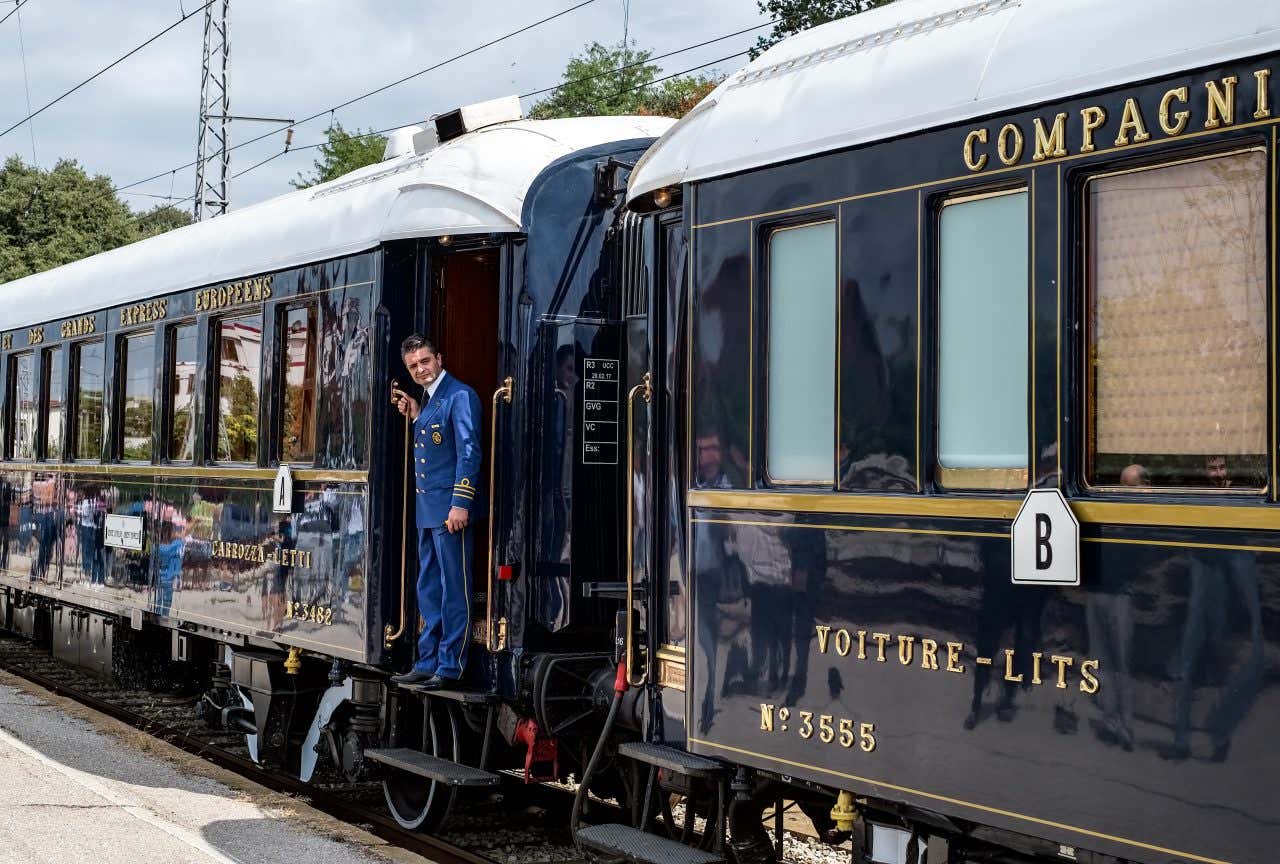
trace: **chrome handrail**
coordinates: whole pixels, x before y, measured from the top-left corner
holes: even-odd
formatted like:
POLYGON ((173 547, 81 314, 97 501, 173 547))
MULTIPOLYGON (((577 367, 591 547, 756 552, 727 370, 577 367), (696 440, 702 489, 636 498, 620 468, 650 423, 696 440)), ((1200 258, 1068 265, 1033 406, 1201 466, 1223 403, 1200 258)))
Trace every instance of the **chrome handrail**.
POLYGON ((404 438, 405 442, 404 449, 404 499, 402 509, 402 525, 401 536, 402 540, 401 561, 400 627, 393 631, 389 623, 384 626, 384 648, 389 650, 397 639, 405 632, 407 625, 407 612, 406 603, 408 586, 407 581, 407 515, 409 508, 409 491, 411 482, 408 476, 412 438, 410 426, 410 418, 406 415, 404 419, 405 429, 404 438))
POLYGON ((496 453, 498 410, 500 401, 511 404, 514 394, 514 378, 507 376, 500 387, 494 392, 492 400, 490 454, 488 548, 486 604, 486 631, 485 636, 486 646, 490 652, 497 650, 494 640, 493 600, 495 589, 494 574, 496 558, 494 546, 495 504, 495 481, 497 472, 496 453))
POLYGON ((634 483, 633 479, 634 443, 632 438, 634 430, 634 401, 637 394, 642 394, 646 404, 652 399, 652 373, 646 372, 639 383, 629 390, 627 401, 627 439, 628 451, 626 483, 628 484, 626 574, 627 607, 626 611, 625 658, 625 671, 628 684, 634 687, 644 686, 649 676, 648 663, 639 678, 634 678, 632 672, 634 623, 634 571, 633 566, 634 548, 634 483))

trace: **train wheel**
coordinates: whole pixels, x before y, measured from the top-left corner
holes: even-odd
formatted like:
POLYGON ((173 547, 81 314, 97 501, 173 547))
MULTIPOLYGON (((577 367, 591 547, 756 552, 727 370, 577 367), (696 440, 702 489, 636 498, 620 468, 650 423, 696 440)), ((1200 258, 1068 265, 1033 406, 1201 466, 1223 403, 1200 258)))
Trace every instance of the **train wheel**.
MULTIPOLYGON (((437 832, 447 819, 458 789, 402 771, 392 771, 383 781, 384 798, 393 817, 402 828, 430 833, 437 832)), ((461 755, 461 738, 457 707, 455 703, 428 697, 423 702, 422 752, 440 758, 459 762, 461 755)))

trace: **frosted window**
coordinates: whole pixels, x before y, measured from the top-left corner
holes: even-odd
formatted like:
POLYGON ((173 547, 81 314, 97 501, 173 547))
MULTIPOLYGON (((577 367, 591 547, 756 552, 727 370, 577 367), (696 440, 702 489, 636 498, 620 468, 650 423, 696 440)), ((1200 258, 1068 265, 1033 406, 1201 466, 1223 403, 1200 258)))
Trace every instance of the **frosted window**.
POLYGON ((1026 485, 1028 453, 1028 211, 1025 191, 945 205, 940 215, 939 270, 938 445, 941 483, 953 487, 988 488, 1018 488, 1026 485))
POLYGON ((836 297, 836 235, 834 222, 777 231, 770 237, 769 260, 767 403, 767 439, 766 462, 769 479, 783 483, 834 483, 835 437, 836 297))
POLYGON ((1266 485, 1268 464, 1267 247, 1267 154, 1250 151, 1094 179, 1087 188, 1088 226, 1090 438, 1088 479, 1096 485, 1260 488, 1266 485))

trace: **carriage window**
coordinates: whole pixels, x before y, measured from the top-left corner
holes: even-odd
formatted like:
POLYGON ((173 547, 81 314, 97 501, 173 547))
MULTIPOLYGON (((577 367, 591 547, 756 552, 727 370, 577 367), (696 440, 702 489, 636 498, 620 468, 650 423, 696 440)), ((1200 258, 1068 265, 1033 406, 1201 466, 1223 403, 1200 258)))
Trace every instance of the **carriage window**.
POLYGON ((121 338, 119 347, 120 361, 121 400, 122 404, 118 451, 122 459, 128 461, 150 461, 152 452, 152 433, 154 414, 154 369, 155 339, 151 332, 121 338))
POLYGON ((262 319, 259 315, 222 320, 218 325, 219 376, 216 403, 218 414, 215 459, 226 462, 257 462, 259 379, 261 364, 262 319))
POLYGON ((62 401, 64 394, 64 379, 63 352, 61 348, 51 348, 44 352, 42 379, 42 391, 45 408, 45 450, 43 455, 46 460, 59 460, 62 456, 62 401))
POLYGON ((954 200, 945 203, 939 216, 938 448, 938 481, 947 488, 1013 489, 1026 487, 1028 472, 1028 216, 1026 191, 1019 190, 954 200))
POLYGON ((36 452, 38 408, 35 369, 35 355, 30 352, 9 358, 9 394, 11 439, 8 454, 10 458, 20 460, 34 460, 36 452))
POLYGON ((833 222, 776 230, 769 239, 766 469, 770 480, 782 483, 834 484, 834 470, 836 331, 836 230, 833 222))
POLYGON ((168 403, 170 410, 167 451, 168 459, 175 462, 189 462, 193 460, 195 447, 194 398, 194 388, 196 369, 197 327, 193 324, 170 327, 168 333, 169 344, 167 354, 170 364, 167 371, 168 403))
POLYGON ((281 353, 280 373, 284 383, 282 391, 280 458, 282 462, 313 462, 315 455, 316 381, 317 367, 316 359, 317 317, 315 306, 309 305, 287 310, 284 315, 282 332, 279 341, 281 353))
POLYGON ((1089 431, 1086 478, 1094 485, 1260 489, 1267 484, 1267 155, 1262 151, 1248 151, 1091 179, 1086 190, 1088 213, 1088 340, 1089 431))
POLYGON ((74 452, 75 458, 81 460, 97 460, 101 458, 102 452, 104 382, 104 342, 86 342, 75 346, 75 378, 73 389, 76 398, 75 413, 74 452))

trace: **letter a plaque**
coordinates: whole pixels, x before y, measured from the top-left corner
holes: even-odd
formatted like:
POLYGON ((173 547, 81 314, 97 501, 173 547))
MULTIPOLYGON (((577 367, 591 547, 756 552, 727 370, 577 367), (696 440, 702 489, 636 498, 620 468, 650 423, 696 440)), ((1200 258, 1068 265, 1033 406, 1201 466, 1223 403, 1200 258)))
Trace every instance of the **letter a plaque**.
POLYGON ((1037 489, 1029 492, 1012 524, 1011 535, 1012 582, 1016 584, 1074 586, 1080 585, 1079 550, 1079 524, 1059 489, 1037 489))

